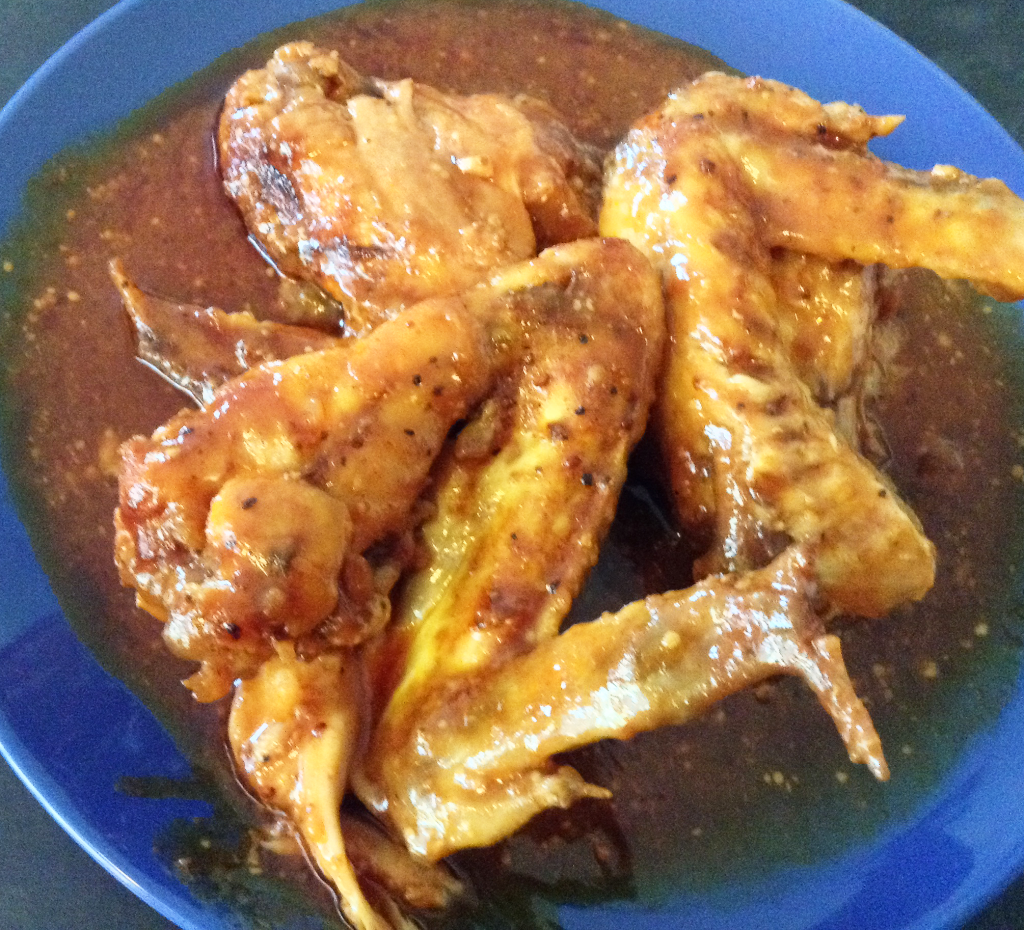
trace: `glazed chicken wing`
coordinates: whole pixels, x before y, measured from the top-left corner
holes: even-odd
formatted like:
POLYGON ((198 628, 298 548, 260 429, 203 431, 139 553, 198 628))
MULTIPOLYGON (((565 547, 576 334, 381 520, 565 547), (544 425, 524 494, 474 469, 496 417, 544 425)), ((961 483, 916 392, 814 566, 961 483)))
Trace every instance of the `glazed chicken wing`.
MULTIPOLYGON (((438 469, 435 514, 423 527, 426 564, 407 583, 373 667, 386 705, 355 781, 360 797, 412 842, 407 823, 435 801, 414 770, 423 705, 456 692, 555 635, 592 563, 615 510, 630 451, 643 432, 662 355, 663 311, 659 284, 647 261, 624 242, 607 243, 604 264, 581 271, 564 298, 568 303, 558 320, 533 336, 530 355, 519 373, 459 438, 438 469)), ((525 776, 507 787, 500 828, 495 803, 493 828, 510 833, 543 807, 568 804, 593 790, 569 769, 546 777, 525 776)))
POLYGON ((356 927, 374 930, 404 922, 387 897, 367 900, 368 888, 382 885, 420 906, 440 906, 458 887, 446 872, 408 858, 366 826, 344 820, 339 811, 356 745, 365 742, 365 723, 388 695, 388 668, 416 679, 443 650, 448 672, 500 661, 555 633, 612 517, 630 453, 644 427, 662 354, 664 327, 660 285, 648 262, 626 242, 584 241, 554 248, 457 298, 427 300, 354 343, 260 366, 221 387, 205 409, 180 415, 149 440, 135 439, 124 447, 117 557, 125 580, 138 588, 142 604, 169 619, 164 635, 177 653, 202 663, 189 684, 201 699, 217 698, 239 677, 229 723, 229 739, 240 777, 259 800, 290 818, 314 862, 339 893, 345 914, 356 927), (435 574, 435 593, 454 586, 474 603, 471 630, 426 628, 431 645, 398 654, 406 633, 379 649, 366 675, 363 645, 322 641, 311 648, 309 634, 337 609, 353 557, 420 519, 415 504, 449 427, 486 397, 447 454, 441 483, 460 500, 441 504, 459 568, 435 574), (471 537, 499 526, 507 531, 492 539, 471 537))
POLYGON ((708 75, 671 96, 663 108, 640 122, 621 144, 607 174, 601 230, 630 239, 656 261, 665 277, 673 348, 659 399, 658 424, 678 511, 686 524, 710 533, 715 543, 702 564, 704 571, 738 570, 761 565, 791 540, 816 542, 818 574, 827 599, 836 609, 875 617, 925 594, 934 578, 934 549, 889 482, 836 434, 833 414, 821 408, 802 379, 771 248, 797 248, 826 260, 884 261, 898 267, 916 263, 1014 292, 1019 267, 1014 236, 995 237, 1015 223, 1020 203, 999 184, 947 178, 948 172, 921 176, 886 165, 866 152, 866 141, 897 126, 899 118, 870 116, 843 104, 822 105, 776 82, 708 75))
POLYGON ((526 98, 510 99, 494 95, 450 96, 408 80, 392 83, 360 77, 335 53, 299 41, 279 48, 265 68, 245 73, 228 92, 219 126, 220 163, 226 190, 239 206, 251 234, 284 273, 313 280, 345 306, 347 330, 361 334, 406 307, 429 296, 458 293, 499 268, 533 256, 541 247, 594 234, 601 169, 592 152, 575 141, 546 104, 526 98))
MULTIPOLYGON (((203 664, 190 686, 202 698, 220 698, 238 675, 251 674, 270 653, 273 638, 308 635, 336 609, 345 558, 392 534, 401 533, 449 427, 488 391, 499 355, 487 325, 442 300, 375 339, 262 366, 225 385, 203 411, 181 413, 148 439, 135 439, 123 446, 116 552, 124 581, 140 590, 140 604, 168 622, 164 634, 173 651, 203 664), (421 371, 421 384, 411 381, 421 371)), ((344 575, 366 574, 354 565, 344 575)))
MULTIPOLYGON (((495 670, 486 663, 453 676, 442 671, 447 662, 435 653, 430 678, 419 677, 419 687, 399 689, 372 743, 366 763, 375 782, 367 791, 364 772, 357 775, 356 788, 400 834, 410 849, 433 861, 462 848, 490 844, 508 836, 541 809, 566 806, 579 797, 608 795, 603 789, 586 784, 573 769, 551 763, 554 754, 606 738, 626 739, 639 732, 693 719, 720 698, 783 672, 803 677, 836 722, 853 762, 867 763, 880 779, 889 777, 879 739, 845 672, 837 637, 826 635, 812 602, 816 589, 810 561, 795 547, 763 570, 710 578, 689 590, 652 596, 589 623, 578 624, 495 670)), ((429 649, 420 638, 413 643, 410 668, 417 669, 417 649, 429 649)), ((449 597, 450 623, 458 622, 460 603, 449 597)))
MULTIPOLYGON (((189 685, 202 700, 224 695, 235 678, 252 674, 281 638, 317 645, 352 645, 366 638, 388 620, 387 594, 397 577, 393 560, 368 559, 413 528, 420 518, 415 505, 451 426, 492 392, 500 377, 528 364, 536 337, 538 354, 547 351, 546 333, 570 328, 582 354, 576 366, 593 354, 598 361, 579 369, 580 391, 593 392, 612 384, 598 362, 643 326, 628 317, 660 314, 660 296, 647 262, 626 244, 589 240, 548 250, 533 262, 517 266, 459 297, 429 300, 354 343, 265 364, 226 384, 203 410, 179 414, 148 439, 136 438, 123 445, 115 552, 124 582, 137 588, 141 605, 166 621, 165 638, 175 653, 202 663, 189 685), (610 292, 631 311, 615 329, 606 327, 586 354, 588 322, 597 302, 610 292)), ((656 327, 642 348, 638 370, 651 380, 659 353, 656 327)), ((624 395, 642 417, 651 382, 624 395)), ((622 479, 596 472, 593 494, 603 493, 606 479, 615 491, 622 479)), ((580 463, 565 465, 582 486, 580 463)), ((621 358, 637 362, 638 356, 621 349, 621 358)), ((596 542, 581 557, 591 558, 596 542)))
POLYGON ((239 686, 233 700, 227 735, 239 775, 260 801, 290 817, 317 866, 338 891, 346 917, 357 930, 388 930, 389 925, 379 917, 365 898, 347 855, 338 814, 345 791, 349 764, 358 744, 363 704, 360 693, 363 683, 358 657, 324 654, 308 662, 297 659, 291 644, 285 644, 278 655, 266 660, 255 677, 239 686))
MULTIPOLYGON (((643 425, 635 406, 650 376, 639 354, 658 317, 633 317, 624 331, 622 275, 600 286, 609 299, 596 300, 578 328, 551 329, 514 391, 515 405, 505 414, 501 407, 468 426, 438 472, 437 513, 423 527, 427 563, 407 581, 370 667, 387 700, 368 747, 353 775, 356 793, 417 853, 434 860, 464 847, 490 844, 514 832, 539 811, 607 793, 587 783, 572 768, 551 763, 552 754, 607 737, 627 738, 638 731, 693 718, 715 700, 767 677, 786 672, 803 675, 833 715, 855 759, 887 775, 877 737, 846 676, 835 638, 826 638, 810 602, 818 588, 802 552, 790 552, 772 571, 710 580, 691 592, 674 592, 628 606, 619 613, 556 635, 608 523, 625 470, 625 458, 643 425)), ((633 306, 653 313, 657 295, 633 306)))
POLYGON ((357 750, 368 705, 362 660, 360 652, 326 653, 305 662, 296 657, 293 645, 285 643, 261 667, 254 677, 237 685, 229 716, 228 739, 239 778, 260 802, 287 817, 319 870, 337 891, 345 916, 356 930, 383 930, 414 925, 402 919, 387 892, 416 907, 443 907, 461 888, 447 869, 415 860, 369 824, 340 812, 351 762, 357 750), (369 901, 363 887, 373 888, 375 901, 369 901))

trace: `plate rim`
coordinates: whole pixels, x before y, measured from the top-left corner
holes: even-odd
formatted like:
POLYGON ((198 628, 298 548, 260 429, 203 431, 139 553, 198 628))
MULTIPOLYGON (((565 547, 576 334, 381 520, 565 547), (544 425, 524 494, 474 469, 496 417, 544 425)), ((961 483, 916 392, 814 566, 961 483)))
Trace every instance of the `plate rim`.
MULTIPOLYGON (((750 9, 753 4, 764 17, 800 17, 813 7, 853 28, 853 40, 858 43, 881 42, 899 49, 902 56, 916 68, 922 68, 968 112, 964 119, 981 120, 992 147, 980 164, 1007 162, 1012 170, 978 171, 970 164, 964 166, 973 173, 1000 176, 1019 193, 1024 193, 1024 151, 988 111, 937 65, 870 16, 840 0, 721 0, 718 15, 731 8, 750 9)), ((208 927, 206 908, 200 911, 203 921, 168 904, 162 896, 152 894, 131 863, 120 862, 117 854, 106 851, 100 842, 89 839, 89 825, 78 823, 72 801, 65 799, 45 768, 27 751, 10 727, 5 714, 0 711, 0 752, 44 808, 101 865, 119 881, 169 919, 190 930, 208 927)), ((15 125, 39 100, 51 93, 52 85, 85 54, 117 32, 122 42, 132 39, 132 29, 148 28, 159 15, 157 0, 121 0, 73 36, 37 70, 0 111, 0 152, 4 151, 11 125, 15 125)), ((604 8, 634 22, 646 23, 669 8, 676 16, 682 9, 700 7, 699 0, 645 4, 634 0, 595 0, 591 5, 604 8)), ((950 926, 975 912, 1022 872, 1024 864, 1024 846, 1015 860, 993 875, 984 892, 963 903, 942 926, 950 926)), ((301 8, 300 19, 352 4, 330 0, 301 0, 290 8, 301 8)), ((182 75, 152 91, 153 84, 133 89, 132 110, 152 98, 155 94, 188 75, 182 75)), ((0 239, 16 212, 0 192, 0 239)), ((801 82, 785 73, 766 75, 795 83, 818 95, 814 82, 801 82)), ((1010 710, 1020 710, 1023 679, 1019 677, 1010 710)), ((10 507, 4 476, 0 475, 0 506, 10 507)), ((289 13, 278 22, 255 30, 250 38, 294 19, 289 13)), ((18 173, 6 188, 16 187, 19 199, 26 175, 18 173)), ((181 0, 169 6, 182 9, 196 8, 199 0, 181 0)), ((743 60, 736 61, 720 48, 708 49, 742 68, 743 60)), ((15 164, 29 167, 31 175, 40 165, 32 160, 15 164)), ((956 767, 955 776, 961 780, 973 774, 956 767)), ((209 9, 231 5, 230 0, 217 0, 209 9)), ((259 6, 259 0, 243 0, 242 7, 259 6)), ((684 37, 701 45, 700 32, 684 37)), ((80 139, 63 139, 61 148, 80 139)), ((994 730, 1002 728, 1006 721, 1001 717, 994 730)))

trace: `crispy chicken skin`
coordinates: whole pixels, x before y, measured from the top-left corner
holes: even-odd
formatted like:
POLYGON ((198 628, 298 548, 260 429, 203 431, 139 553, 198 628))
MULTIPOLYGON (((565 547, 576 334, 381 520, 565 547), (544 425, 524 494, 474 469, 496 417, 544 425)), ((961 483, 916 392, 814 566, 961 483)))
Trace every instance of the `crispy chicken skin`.
MULTIPOLYGON (((704 571, 743 570, 762 565, 791 540, 815 542, 818 577, 828 602, 838 610, 876 617, 927 592, 934 578, 934 548, 887 480, 836 434, 832 414, 822 409, 803 380, 773 277, 771 246, 793 244, 773 240, 770 197, 748 177, 747 148, 761 154, 790 146, 870 162, 863 143, 899 122, 892 117, 870 118, 857 108, 834 104, 824 107, 794 90, 772 82, 707 75, 672 95, 662 109, 640 121, 621 143, 608 169, 601 227, 606 234, 624 236, 646 252, 662 270, 667 294, 671 351, 659 398, 657 423, 678 510, 685 524, 712 536, 712 548, 698 567, 704 571)), ((906 192, 898 185, 889 189, 893 198, 906 192)), ((825 251, 828 260, 851 257, 825 251)), ((814 252, 812 241, 801 240, 800 246, 814 252)))
POLYGON ((536 100, 488 95, 452 97, 411 81, 386 82, 358 76, 337 54, 303 41, 278 48, 265 68, 245 73, 229 90, 219 123, 219 156, 225 187, 240 209, 251 234, 284 273, 313 280, 344 305, 348 330, 361 334, 408 306, 429 296, 458 293, 498 269, 530 257, 548 245, 596 234, 596 207, 600 181, 600 164, 588 149, 575 141, 550 108, 536 100))
MULTIPOLYGON (((763 570, 709 578, 689 590, 652 596, 588 623, 577 624, 495 670, 486 665, 457 676, 431 675, 429 687, 399 691, 388 713, 395 716, 395 702, 407 701, 404 729, 390 726, 386 717, 363 764, 371 767, 375 790, 360 792, 415 852, 434 860, 466 847, 486 845, 510 835, 541 809, 566 806, 579 797, 606 796, 605 790, 586 784, 572 768, 552 764, 552 755, 605 738, 627 739, 639 732, 693 719, 717 700, 771 676, 786 673, 803 677, 835 721, 853 761, 867 763, 880 779, 889 777, 877 734, 845 671, 837 637, 826 635, 812 602, 816 590, 809 558, 795 546, 763 570)), ((367 775, 357 774, 357 789, 367 775)))
MULTIPOLYGON (((236 677, 251 675, 272 653, 275 639, 297 640, 304 648, 358 643, 388 619, 387 593, 397 574, 392 568, 375 573, 364 554, 410 531, 419 520, 416 504, 451 426, 494 391, 502 378, 516 377, 536 354, 548 352, 550 333, 570 334, 579 352, 563 366, 582 382, 570 387, 582 397, 611 388, 616 370, 629 365, 648 380, 625 393, 642 423, 661 349, 660 292, 648 263, 624 242, 590 240, 557 247, 457 297, 428 300, 355 343, 262 365, 226 384, 203 410, 180 413, 148 439, 138 437, 123 445, 115 552, 124 582, 138 589, 140 604, 167 621, 164 637, 174 653, 202 663, 188 685, 204 701, 224 695, 236 677), (591 328, 613 316, 603 303, 613 298, 620 321, 586 336, 591 328), (646 331, 639 320, 656 320, 646 331)), ((608 499, 607 488, 616 493, 622 477, 595 469, 592 486, 581 475, 591 444, 623 441, 578 427, 579 445, 567 441, 557 462, 590 497, 608 499)), ((596 554, 597 539, 588 537, 585 559, 596 554)), ((544 384, 538 384, 538 404, 545 404, 544 384)), ((564 399, 553 391, 552 404, 564 399)))

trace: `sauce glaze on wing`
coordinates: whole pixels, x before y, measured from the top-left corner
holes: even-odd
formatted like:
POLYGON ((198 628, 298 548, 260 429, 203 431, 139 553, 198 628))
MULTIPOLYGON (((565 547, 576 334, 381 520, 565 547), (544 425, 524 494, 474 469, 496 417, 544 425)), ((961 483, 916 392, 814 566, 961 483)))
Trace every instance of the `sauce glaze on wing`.
MULTIPOLYGON (((436 514, 424 524, 422 566, 408 579, 396 603, 392 624, 370 661, 382 711, 356 779, 357 792, 372 809, 383 814, 412 846, 415 820, 431 817, 426 808, 449 803, 417 776, 423 706, 466 691, 554 636, 593 564, 615 512, 626 474, 628 456, 644 430, 662 358, 664 327, 660 286, 648 262, 619 239, 605 242, 601 263, 580 263, 564 296, 565 310, 533 338, 530 356, 482 423, 471 423, 439 464, 436 480, 436 514)), ((594 790, 568 769, 542 778, 543 759, 535 770, 509 778, 499 795, 478 798, 489 811, 489 833, 467 829, 445 841, 451 849, 490 842, 496 832, 506 835, 548 805, 564 806, 594 790)), ((582 253, 588 242, 558 248, 582 253)))
POLYGON ((226 190, 239 206, 250 232, 276 264, 292 277, 310 277, 346 307, 346 329, 361 334, 420 299, 459 291, 483 279, 490 271, 530 257, 548 245, 594 235, 601 170, 595 152, 576 141, 547 104, 535 99, 484 94, 454 97, 412 81, 387 82, 360 77, 338 54, 301 41, 279 48, 265 68, 245 73, 229 90, 219 124, 219 149, 226 190))
MULTIPOLYGON (((865 141, 898 125, 898 118, 868 116, 857 108, 838 104, 824 106, 797 91, 774 82, 709 74, 680 89, 629 132, 609 165, 600 227, 608 235, 622 235, 644 250, 661 269, 666 288, 672 349, 659 398, 658 431, 678 513, 685 524, 710 532, 713 546, 699 564, 702 571, 741 571, 763 565, 791 540, 815 543, 818 574, 826 598, 838 611, 880 617, 901 604, 922 598, 935 581, 934 547, 889 480, 837 435, 832 414, 817 404, 801 368, 773 280, 770 246, 789 244, 785 237, 772 240, 770 195, 762 192, 746 154, 798 147, 826 160, 835 151, 847 164, 873 163, 865 141)), ((801 246, 829 260, 836 255, 805 240, 801 246)), ((826 199, 828 170, 816 192, 826 199)))
MULTIPOLYGON (((577 494, 606 502, 593 522, 572 525, 585 535, 566 551, 564 614, 574 586, 593 562, 600 535, 610 522, 625 473, 625 458, 642 431, 661 354, 661 298, 647 262, 625 242, 589 240, 549 249, 534 261, 513 267, 460 296, 425 301, 358 341, 262 365, 223 386, 204 409, 177 415, 149 439, 138 437, 123 446, 116 554, 123 580, 138 590, 141 604, 166 622, 165 639, 176 654, 202 663, 188 685, 205 701, 222 697, 235 679, 253 674, 279 638, 350 647, 378 631, 391 610, 385 595, 398 576, 392 570, 375 575, 364 554, 372 547, 400 539, 417 526, 416 504, 451 427, 487 397, 501 378, 525 367, 527 384, 535 361, 553 366, 537 384, 542 415, 564 399, 548 386, 565 369, 577 425, 565 430, 598 447, 610 441, 614 462, 593 454, 585 442, 558 448, 550 467, 577 488, 577 494), (584 409, 621 382, 622 396, 601 413, 621 416, 614 432, 585 425, 584 409), (577 350, 568 360, 559 346, 567 342, 577 350), (548 333, 560 334, 555 346, 547 344, 548 333)), ((568 493, 560 493, 557 504, 567 506, 568 493)), ((544 421, 545 436, 557 427, 544 421)))
MULTIPOLYGON (((763 570, 711 577, 690 589, 654 595, 548 638, 497 668, 487 664, 454 675, 437 670, 416 689, 399 689, 376 732, 355 783, 362 799, 398 832, 410 850, 433 861, 467 847, 488 845, 506 838, 542 809, 567 806, 584 797, 608 798, 610 793, 583 780, 574 769, 554 762, 553 755, 605 739, 628 739, 643 731, 689 722, 728 695, 780 674, 802 676, 836 724, 854 763, 866 763, 880 780, 889 776, 879 737, 847 674, 837 636, 826 635, 813 601, 817 591, 812 560, 795 546, 763 570)), ((461 608, 457 596, 450 608, 461 608)))

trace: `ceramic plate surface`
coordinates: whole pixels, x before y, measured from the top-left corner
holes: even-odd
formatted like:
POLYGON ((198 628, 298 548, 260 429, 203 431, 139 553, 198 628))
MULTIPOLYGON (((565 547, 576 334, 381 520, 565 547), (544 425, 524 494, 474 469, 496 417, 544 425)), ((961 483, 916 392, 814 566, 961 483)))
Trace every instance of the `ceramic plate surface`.
MULTIPOLYGON (((220 930, 238 925, 229 906, 198 902, 153 853, 154 840, 172 819, 208 813, 203 804, 133 799, 113 790, 122 774, 185 777, 190 767, 152 715, 124 686, 106 674, 73 635, 37 562, 0 475, 0 744, 7 759, 53 816, 114 875, 184 930, 220 930)), ((882 927, 898 930, 957 927, 1024 867, 1024 767, 1019 764, 1024 739, 1024 688, 1021 681, 996 724, 976 738, 912 817, 837 858, 811 867, 785 868, 708 896, 681 896, 654 910, 623 903, 560 911, 564 926, 590 929, 698 927, 710 930, 816 930, 882 927)), ((941 71, 880 25, 837 0, 606 0, 597 4, 624 18, 700 45, 744 72, 770 76, 800 87, 819 99, 857 101, 870 112, 908 114, 906 127, 874 147, 877 154, 917 169, 949 161, 976 175, 998 177, 1024 195, 1024 154, 982 108, 941 71)), ((25 183, 56 151, 94 131, 108 128, 155 95, 262 32, 336 8, 338 0, 125 0, 73 39, 30 80, 0 113, 0 235, 17 213, 25 183)))

